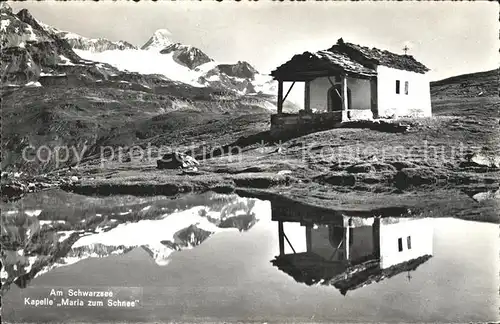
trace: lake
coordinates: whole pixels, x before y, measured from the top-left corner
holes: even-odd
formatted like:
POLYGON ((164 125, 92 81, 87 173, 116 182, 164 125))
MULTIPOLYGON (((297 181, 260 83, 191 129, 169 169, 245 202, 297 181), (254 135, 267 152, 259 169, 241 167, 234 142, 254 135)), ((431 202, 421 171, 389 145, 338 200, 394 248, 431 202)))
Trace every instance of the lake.
MULTIPOLYGON (((370 272, 370 277, 349 279, 353 287, 343 293, 334 284, 297 282, 298 277, 318 276, 318 263, 311 262, 306 270, 295 270, 295 278, 290 269, 276 266, 272 261, 282 254, 294 257, 311 249, 321 256, 325 245, 319 241, 323 238, 335 240, 335 231, 328 232, 326 225, 310 220, 310 233, 305 222, 282 222, 286 240, 280 235, 277 215, 272 215, 270 202, 260 200, 253 211, 258 214, 258 221, 248 231, 229 230, 217 232, 195 247, 173 252, 169 257, 169 263, 161 267, 143 248, 135 248, 124 255, 113 255, 103 258, 89 258, 73 264, 55 269, 34 279, 26 289, 20 289, 14 285, 3 299, 3 319, 9 322, 87 322, 91 323, 114 322, 196 321, 313 322, 475 322, 498 321, 499 300, 498 225, 448 218, 399 221, 396 217, 385 225, 383 219, 378 232, 372 231, 372 220, 356 226, 350 231, 340 231, 339 238, 332 246, 344 239, 350 242, 350 258, 365 257, 377 249, 382 262, 364 272, 370 272), (26 307, 22 299, 32 293, 51 287, 135 287, 141 306, 132 309, 73 307, 26 307), (394 249, 405 249, 433 256, 404 271, 396 267, 398 253, 388 255, 384 250, 387 244, 394 249), (393 225, 401 226, 416 233, 411 242, 396 238, 402 229, 393 225), (394 244, 386 241, 396 232, 394 244), (392 234, 383 228, 395 228, 392 234), (382 238, 375 241, 375 232, 382 238), (351 236, 341 238, 349 232, 351 236)), ((335 259, 345 258, 346 251, 335 253, 335 259)))

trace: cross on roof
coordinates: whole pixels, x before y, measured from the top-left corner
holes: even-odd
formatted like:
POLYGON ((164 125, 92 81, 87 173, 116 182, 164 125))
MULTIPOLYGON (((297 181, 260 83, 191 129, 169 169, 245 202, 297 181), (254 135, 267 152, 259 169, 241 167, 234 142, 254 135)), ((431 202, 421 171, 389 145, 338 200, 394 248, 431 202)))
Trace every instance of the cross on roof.
POLYGON ((406 56, 407 52, 409 49, 410 49, 406 44, 403 49, 405 53, 406 56))

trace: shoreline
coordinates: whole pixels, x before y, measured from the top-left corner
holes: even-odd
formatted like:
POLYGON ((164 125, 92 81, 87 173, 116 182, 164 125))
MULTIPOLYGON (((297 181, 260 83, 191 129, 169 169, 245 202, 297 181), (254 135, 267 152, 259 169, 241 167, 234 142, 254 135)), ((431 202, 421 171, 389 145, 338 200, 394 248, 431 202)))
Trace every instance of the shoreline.
MULTIPOLYGON (((368 215, 378 211, 400 208, 414 209, 426 214, 440 215, 439 217, 456 217, 462 219, 498 223, 500 171, 473 173, 448 172, 445 177, 431 169, 420 168, 417 174, 439 175, 433 178, 411 177, 416 171, 412 169, 404 169, 394 172, 377 172, 353 174, 345 172, 335 172, 331 174, 311 177, 295 174, 281 174, 277 172, 259 172, 231 174, 206 172, 198 175, 186 175, 174 170, 149 171, 137 172, 132 176, 129 171, 115 173, 113 177, 90 178, 84 177, 74 182, 63 179, 52 185, 23 186, 36 189, 31 192, 26 192, 14 198, 21 199, 24 195, 41 190, 60 189, 72 193, 86 196, 101 197, 120 195, 130 195, 138 197, 159 196, 173 198, 188 194, 200 194, 206 192, 214 192, 224 194, 235 193, 242 197, 294 202, 298 204, 310 205, 337 213, 368 215), (409 180, 404 188, 398 185, 398 179, 404 176, 409 180)), ((1 198, 6 198, 3 190, 1 198)), ((9 204, 4 200, 3 204, 9 204)))

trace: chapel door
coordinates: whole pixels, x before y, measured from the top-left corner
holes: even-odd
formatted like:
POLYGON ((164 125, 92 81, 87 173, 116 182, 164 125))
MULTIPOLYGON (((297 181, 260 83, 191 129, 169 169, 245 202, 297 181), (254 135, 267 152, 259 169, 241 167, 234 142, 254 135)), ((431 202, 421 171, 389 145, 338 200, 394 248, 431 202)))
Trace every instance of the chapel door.
POLYGON ((340 111, 343 109, 341 93, 342 89, 341 85, 337 85, 329 89, 328 93, 329 111, 340 111))

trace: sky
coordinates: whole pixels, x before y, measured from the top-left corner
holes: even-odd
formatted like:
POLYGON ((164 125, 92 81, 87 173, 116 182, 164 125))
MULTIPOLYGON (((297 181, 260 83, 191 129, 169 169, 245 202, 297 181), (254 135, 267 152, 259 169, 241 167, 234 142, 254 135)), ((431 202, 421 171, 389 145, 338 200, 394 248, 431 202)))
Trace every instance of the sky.
POLYGON ((15 11, 26 8, 38 19, 47 24, 91 38, 103 37, 112 40, 125 40, 137 46, 144 44, 156 29, 168 29, 172 34, 172 40, 197 47, 218 62, 229 63, 246 60, 263 73, 268 73, 300 52, 327 49, 341 37, 346 41, 403 54, 402 48, 407 44, 411 47, 408 53, 430 68, 429 76, 432 81, 456 75, 493 69, 499 67, 499 40, 498 5, 494 2, 403 2, 381 1, 352 2, 314 1, 299 2, 251 1, 186 1, 135 2, 125 1, 75 2, 14 2, 10 4, 15 11))

